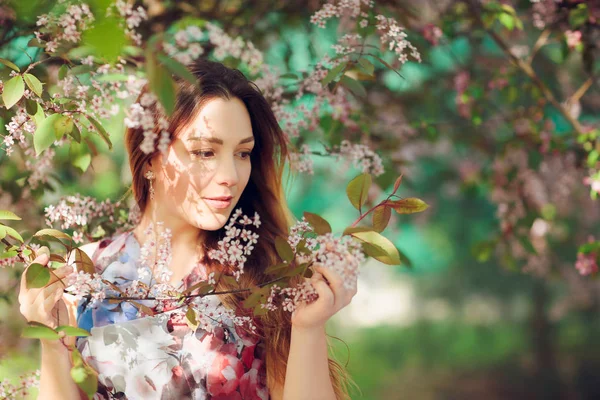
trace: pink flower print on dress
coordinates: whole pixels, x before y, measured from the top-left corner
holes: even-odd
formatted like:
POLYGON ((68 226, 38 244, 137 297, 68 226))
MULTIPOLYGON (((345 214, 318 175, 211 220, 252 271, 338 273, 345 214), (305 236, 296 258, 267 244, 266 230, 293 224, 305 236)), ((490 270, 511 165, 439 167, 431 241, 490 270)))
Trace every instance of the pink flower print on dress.
POLYGON ((268 389, 263 384, 261 374, 262 359, 253 359, 251 368, 245 373, 240 380, 240 392, 244 400, 269 400, 268 389))
POLYGON ((208 393, 214 396, 219 395, 228 395, 234 393, 239 385, 240 379, 244 373, 244 367, 242 363, 237 357, 237 351, 234 343, 229 343, 222 346, 219 353, 215 358, 208 374, 207 381, 207 387, 208 393))

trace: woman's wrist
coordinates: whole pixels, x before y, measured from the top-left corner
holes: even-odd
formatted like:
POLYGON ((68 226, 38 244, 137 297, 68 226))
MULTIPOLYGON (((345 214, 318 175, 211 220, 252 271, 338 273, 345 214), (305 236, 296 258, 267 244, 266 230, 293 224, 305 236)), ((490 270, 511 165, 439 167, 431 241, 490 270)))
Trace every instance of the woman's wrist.
POLYGON ((314 335, 325 334, 325 325, 319 325, 306 327, 302 327, 296 326, 292 324, 292 333, 295 333, 301 335, 314 335))
POLYGON ((53 352, 60 351, 68 351, 68 350, 65 346, 60 340, 52 339, 40 339, 42 350, 53 351, 53 352))

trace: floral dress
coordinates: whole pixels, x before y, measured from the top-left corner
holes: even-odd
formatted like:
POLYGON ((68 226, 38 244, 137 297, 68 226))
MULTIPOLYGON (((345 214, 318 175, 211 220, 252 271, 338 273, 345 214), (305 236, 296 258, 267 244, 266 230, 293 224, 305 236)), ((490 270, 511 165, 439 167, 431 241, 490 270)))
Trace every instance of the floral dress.
MULTIPOLYGON (((106 300, 92 304, 84 297, 77 306, 77 320, 78 326, 91 332, 91 337, 77 337, 76 345, 86 362, 98 372, 99 388, 93 399, 109 399, 148 400, 152 399, 237 400, 266 400, 270 398, 266 382, 265 350, 263 341, 257 336, 234 324, 215 323, 212 329, 190 328, 181 312, 167 311, 151 316, 138 316, 138 310, 128 302, 110 303, 106 300)), ((97 272, 117 286, 124 287, 137 279, 141 246, 131 230, 101 241, 92 258, 97 272)), ((185 289, 206 278, 205 270, 199 265, 180 283, 185 289)), ((216 296, 206 296, 202 300, 216 315, 223 306, 216 296)))

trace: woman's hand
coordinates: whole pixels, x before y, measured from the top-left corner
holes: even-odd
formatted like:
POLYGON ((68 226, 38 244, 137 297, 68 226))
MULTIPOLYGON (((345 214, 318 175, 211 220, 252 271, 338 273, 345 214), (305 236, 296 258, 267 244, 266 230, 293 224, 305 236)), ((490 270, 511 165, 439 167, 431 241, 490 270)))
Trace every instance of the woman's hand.
POLYGON ((324 327, 327 320, 340 310, 349 304, 357 292, 357 286, 355 281, 354 289, 348 289, 344 286, 342 277, 336 272, 317 263, 314 263, 312 268, 315 272, 311 278, 303 278, 313 285, 319 296, 317 300, 309 304, 303 302, 299 304, 296 309, 292 314, 292 326, 296 328, 307 329, 319 328, 324 327))
MULTIPOLYGON (((53 328, 55 328, 60 325, 68 325, 70 320, 68 310, 62 297, 66 282, 65 278, 73 271, 73 267, 68 264, 52 271, 50 279, 47 285, 41 288, 26 288, 26 273, 28 266, 24 271, 21 278, 18 300, 20 304, 20 313, 30 322, 38 322, 53 328)), ((37 257, 31 262, 44 265, 48 265, 50 252, 45 245, 36 251, 37 257)))

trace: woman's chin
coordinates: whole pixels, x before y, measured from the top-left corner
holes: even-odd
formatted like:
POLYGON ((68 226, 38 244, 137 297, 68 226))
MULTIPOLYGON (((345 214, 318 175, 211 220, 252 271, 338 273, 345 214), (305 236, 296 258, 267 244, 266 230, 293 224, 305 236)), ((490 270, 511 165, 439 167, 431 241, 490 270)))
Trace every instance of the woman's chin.
POLYGON ((196 224, 199 229, 210 231, 215 231, 220 229, 224 227, 228 221, 229 215, 216 215, 209 218, 204 217, 199 219, 199 224, 196 224))

